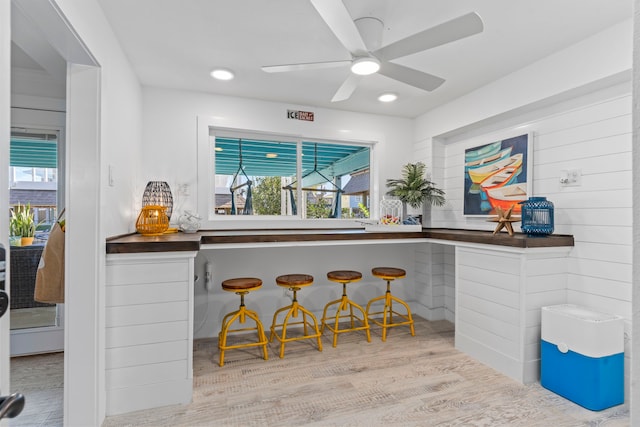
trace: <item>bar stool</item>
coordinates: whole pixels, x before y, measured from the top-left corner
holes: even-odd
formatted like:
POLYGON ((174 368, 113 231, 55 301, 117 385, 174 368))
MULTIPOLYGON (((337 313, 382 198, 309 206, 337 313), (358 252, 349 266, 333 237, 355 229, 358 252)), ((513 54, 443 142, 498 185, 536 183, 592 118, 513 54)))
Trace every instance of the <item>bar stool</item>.
POLYGON ((377 267, 372 269, 373 276, 383 279, 387 282, 387 289, 385 295, 374 298, 368 302, 366 310, 369 320, 382 327, 382 341, 386 341, 387 328, 405 325, 410 325, 411 335, 415 337, 414 323, 409 306, 401 299, 391 294, 390 285, 391 281, 406 277, 406 271, 400 268, 386 267, 377 267), (377 312, 370 312, 371 304, 384 299, 384 306, 383 311, 377 312), (407 314, 402 314, 393 310, 393 303, 394 301, 404 306, 406 310, 407 314), (382 314, 382 321, 370 317, 372 316, 382 314), (401 321, 394 321, 394 315, 402 319, 401 321))
POLYGON ((311 311, 300 305, 297 299, 297 292, 302 288, 312 285, 314 280, 313 276, 305 274, 289 274, 276 277, 276 282, 278 286, 285 287, 293 292, 292 304, 288 306, 280 308, 274 313, 269 341, 273 342, 274 336, 280 343, 280 358, 284 358, 285 343, 293 341, 317 338, 318 350, 322 352, 321 334, 318 327, 316 318, 311 311), (303 336, 297 336, 287 337, 287 327, 292 325, 303 325, 303 336), (278 314, 286 312, 282 323, 277 323, 278 314), (297 319, 299 312, 302 313, 302 321, 290 322, 291 319, 297 319), (281 335, 278 335, 276 328, 281 328, 281 335), (308 322, 307 315, 310 319, 313 323, 308 322))
POLYGON ((255 278, 235 278, 222 281, 222 289, 229 292, 234 292, 241 297, 239 309, 224 316, 222 324, 222 328, 219 335, 218 347, 220 351, 220 360, 219 364, 222 368, 224 364, 224 355, 226 350, 260 346, 262 346, 264 360, 268 360, 267 343, 268 343, 263 326, 256 312, 251 310, 246 309, 244 301, 245 295, 252 291, 259 289, 262 285, 261 279, 255 278), (258 337, 258 341, 233 345, 227 345, 228 332, 242 332, 246 331, 257 331, 258 337), (243 325, 246 320, 246 316, 255 321, 256 326, 236 329, 229 329, 237 319, 243 325))
POLYGON ((346 270, 328 271, 327 276, 329 281, 340 283, 343 285, 343 291, 341 299, 335 300, 330 302, 324 307, 321 330, 324 332, 325 327, 333 332, 333 347, 337 347, 337 339, 339 334, 361 330, 366 330, 367 342, 371 342, 370 329, 365 310, 359 305, 347 297, 346 288, 347 284, 361 280, 362 276, 361 272, 346 270), (333 305, 337 305, 336 309, 334 326, 327 324, 327 309, 333 305), (340 319, 348 319, 350 322, 350 327, 341 329, 339 327, 339 323, 340 319), (363 314, 362 318, 357 317, 354 313, 354 307, 363 314), (342 315, 341 312, 349 310, 348 314, 342 315), (363 325, 356 326, 356 319, 363 325))

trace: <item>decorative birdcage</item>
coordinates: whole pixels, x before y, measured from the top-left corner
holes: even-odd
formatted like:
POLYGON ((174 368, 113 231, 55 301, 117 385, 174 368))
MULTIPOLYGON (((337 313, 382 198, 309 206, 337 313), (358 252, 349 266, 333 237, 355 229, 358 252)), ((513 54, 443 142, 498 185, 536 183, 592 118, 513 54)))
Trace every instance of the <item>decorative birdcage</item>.
POLYGON ((162 235, 169 227, 169 220, 166 214, 166 207, 157 205, 149 205, 143 207, 136 221, 136 230, 143 235, 162 235))
POLYGON ((403 223, 402 210, 403 210, 402 201, 394 199, 383 199, 380 203, 380 224, 385 225, 399 225, 403 223))
POLYGON ((552 234, 554 230, 554 204, 545 197, 531 197, 527 200, 520 202, 522 206, 521 213, 521 231, 532 237, 540 237, 552 234))

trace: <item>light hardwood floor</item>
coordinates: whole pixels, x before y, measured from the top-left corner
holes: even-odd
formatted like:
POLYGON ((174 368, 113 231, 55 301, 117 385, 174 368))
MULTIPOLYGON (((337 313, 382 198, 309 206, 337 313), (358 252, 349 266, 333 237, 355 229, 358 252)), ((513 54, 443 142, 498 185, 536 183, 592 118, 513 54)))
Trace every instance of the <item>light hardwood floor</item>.
MULTIPOLYGON (((376 426, 380 425, 413 426, 629 426, 628 406, 622 405, 599 412, 589 411, 543 388, 539 384, 521 385, 459 352, 453 346, 453 325, 447 321, 431 322, 416 317, 416 337, 411 337, 407 327, 392 329, 386 342, 382 342, 379 328, 373 326, 372 343, 367 343, 363 332, 340 335, 337 349, 332 347, 330 337, 325 333, 322 352, 318 352, 312 340, 287 344, 285 359, 278 359, 278 344, 270 344, 270 359, 262 360, 258 349, 228 351, 224 367, 219 367, 216 339, 197 340, 194 350, 194 394, 192 403, 109 417, 102 426, 376 426)), ((22 415, 10 425, 61 426, 62 389, 61 380, 54 379, 52 384, 58 388, 60 413, 45 414, 49 406, 55 405, 53 396, 38 392, 36 377, 50 378, 43 358, 52 357, 52 364, 61 363, 61 357, 55 355, 26 358, 24 363, 14 362, 14 368, 23 373, 14 376, 14 389, 20 389, 22 380, 29 404, 22 415)))

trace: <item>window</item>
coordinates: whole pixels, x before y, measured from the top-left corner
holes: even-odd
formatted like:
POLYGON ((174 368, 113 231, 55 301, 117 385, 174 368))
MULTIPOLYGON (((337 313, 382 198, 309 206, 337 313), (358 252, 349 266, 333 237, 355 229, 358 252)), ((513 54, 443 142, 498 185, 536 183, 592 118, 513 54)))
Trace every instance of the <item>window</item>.
POLYGON ((9 178, 10 188, 10 207, 19 204, 30 204, 34 215, 34 219, 38 226, 36 230, 36 239, 42 241, 47 239, 49 230, 56 218, 58 175, 58 136, 56 131, 19 131, 14 129, 11 133, 9 178))
POLYGON ((362 216, 362 211, 367 209, 369 185, 371 145, 328 141, 312 141, 282 137, 249 137, 216 135, 213 143, 214 170, 213 213, 217 216, 242 215, 263 216, 284 216, 304 218, 353 218, 362 216), (356 191, 346 191, 346 186, 353 178, 360 182, 356 191))

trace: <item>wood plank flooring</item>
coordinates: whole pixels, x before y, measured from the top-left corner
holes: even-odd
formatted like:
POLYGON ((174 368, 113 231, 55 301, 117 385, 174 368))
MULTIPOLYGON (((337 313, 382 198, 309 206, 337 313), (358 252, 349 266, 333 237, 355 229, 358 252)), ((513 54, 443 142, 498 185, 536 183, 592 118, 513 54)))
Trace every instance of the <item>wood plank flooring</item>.
MULTIPOLYGON (((629 426, 628 406, 622 405, 599 412, 589 411, 543 388, 539 384, 521 385, 459 352, 453 346, 454 325, 446 321, 430 322, 416 317, 416 337, 411 337, 407 327, 392 329, 386 343, 381 342, 380 328, 372 327, 372 342, 367 344, 364 332, 340 335, 337 348, 333 348, 328 333, 323 338, 323 352, 317 351, 314 340, 287 343, 285 359, 278 359, 279 344, 270 344, 269 360, 264 362, 257 348, 228 351, 223 368, 219 367, 216 339, 198 340, 194 348, 194 395, 192 404, 172 406, 108 417, 102 426, 380 426, 385 425, 408 426, 629 426)), ((33 391, 25 412, 9 425, 61 426, 61 418, 42 414, 52 398, 47 395, 42 403, 33 391)), ((43 362, 34 358, 34 363, 14 363, 14 369, 25 372, 14 376, 13 389, 20 390, 20 378, 48 375, 37 367, 43 362)))

